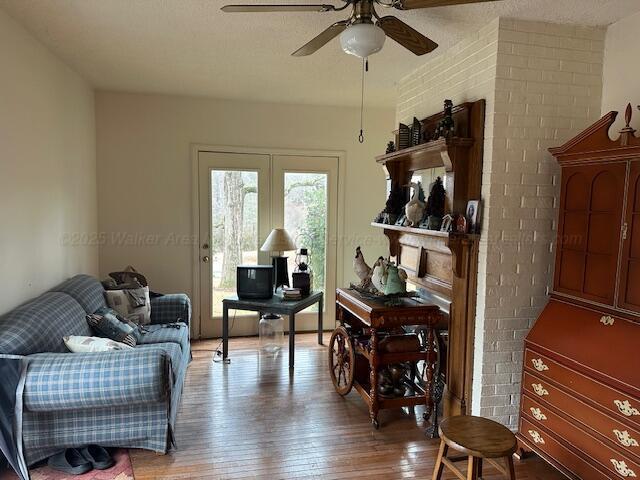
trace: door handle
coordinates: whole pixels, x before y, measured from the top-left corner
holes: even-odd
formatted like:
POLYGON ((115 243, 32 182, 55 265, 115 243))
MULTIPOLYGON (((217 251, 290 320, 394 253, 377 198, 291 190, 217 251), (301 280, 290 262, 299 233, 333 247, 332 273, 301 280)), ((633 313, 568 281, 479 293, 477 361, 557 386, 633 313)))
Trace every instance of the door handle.
POLYGON ((204 256, 203 255, 202 260, 204 263, 208 263, 210 259, 210 257, 208 256, 204 256))

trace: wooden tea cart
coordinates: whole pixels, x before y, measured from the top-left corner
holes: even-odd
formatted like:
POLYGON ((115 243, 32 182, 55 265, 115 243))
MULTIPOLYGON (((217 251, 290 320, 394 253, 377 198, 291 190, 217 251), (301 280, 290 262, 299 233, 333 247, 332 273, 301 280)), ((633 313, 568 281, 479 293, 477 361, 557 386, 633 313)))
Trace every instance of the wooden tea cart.
POLYGON ((352 289, 338 289, 336 293, 336 317, 340 323, 331 336, 329 347, 329 360, 330 374, 336 391, 341 395, 347 395, 354 386, 368 405, 372 424, 376 430, 379 426, 378 417, 379 410, 426 404, 427 409, 423 417, 427 420, 433 408, 432 390, 437 357, 436 326, 443 321, 443 314, 437 305, 427 304, 418 298, 406 297, 395 299, 392 305, 383 300, 363 295, 352 289), (411 364, 410 372, 402 380, 408 392, 395 398, 382 397, 378 392, 379 371, 390 364, 411 364), (382 346, 392 338, 406 338, 404 326, 421 326, 426 333, 424 341, 418 347, 406 351, 401 348, 386 350, 382 346), (424 381, 417 381, 415 365, 421 361, 425 361, 424 381))

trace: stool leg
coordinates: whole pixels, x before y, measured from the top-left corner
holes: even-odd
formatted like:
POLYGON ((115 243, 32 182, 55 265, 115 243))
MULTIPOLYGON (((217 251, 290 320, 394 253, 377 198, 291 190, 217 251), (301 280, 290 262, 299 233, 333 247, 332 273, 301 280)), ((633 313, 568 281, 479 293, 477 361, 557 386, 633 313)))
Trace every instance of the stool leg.
POLYGON ((478 458, 477 461, 477 466, 476 471, 477 469, 477 476, 479 480, 482 476, 483 463, 483 459, 482 458, 478 458))
POLYGON ((509 473, 510 480, 516 480, 513 457, 512 455, 511 455, 507 457, 507 462, 509 473))
POLYGON ((472 456, 469 456, 468 459, 467 480, 477 480, 477 467, 478 463, 476 458, 472 456))
POLYGON ((432 480, 440 480, 443 472, 444 465, 441 458, 446 457, 448 451, 448 447, 445 442, 441 440, 441 442, 438 455, 434 469, 432 480))

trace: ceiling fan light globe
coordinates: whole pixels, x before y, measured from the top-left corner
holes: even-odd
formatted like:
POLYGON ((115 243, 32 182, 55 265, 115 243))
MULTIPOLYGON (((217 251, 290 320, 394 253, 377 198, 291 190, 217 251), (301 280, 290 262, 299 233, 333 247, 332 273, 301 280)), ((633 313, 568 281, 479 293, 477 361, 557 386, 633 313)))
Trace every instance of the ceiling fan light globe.
POLYGON ((366 58, 382 49, 386 38, 385 32, 379 27, 373 24, 368 23, 352 24, 340 34, 340 40, 343 51, 348 54, 361 58, 366 58))

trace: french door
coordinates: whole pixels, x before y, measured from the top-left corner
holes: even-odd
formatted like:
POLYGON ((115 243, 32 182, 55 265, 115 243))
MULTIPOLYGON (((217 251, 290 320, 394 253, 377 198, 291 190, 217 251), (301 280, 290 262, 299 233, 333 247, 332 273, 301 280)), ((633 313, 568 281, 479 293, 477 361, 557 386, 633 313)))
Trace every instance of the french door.
MULTIPOLYGON (((285 227, 293 238, 298 248, 305 247, 311 252, 310 264, 314 273, 313 289, 325 291, 325 305, 331 305, 335 301, 337 246, 338 158, 333 156, 308 156, 264 153, 239 153, 199 151, 197 155, 199 244, 196 269, 199 286, 199 318, 194 318, 194 336, 205 338, 221 336, 222 298, 235 294, 237 264, 271 264, 269 253, 259 250, 272 228, 285 227)), ((231 337, 257 334, 257 318, 255 312, 231 311, 231 337)), ((313 330, 316 324, 314 306, 296 316, 297 331, 313 330)), ((289 275, 295 268, 295 252, 287 252, 289 275)), ((333 318, 333 309, 327 308, 328 326, 333 318)))

